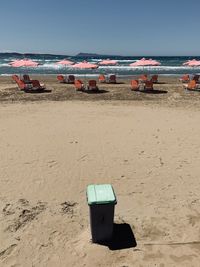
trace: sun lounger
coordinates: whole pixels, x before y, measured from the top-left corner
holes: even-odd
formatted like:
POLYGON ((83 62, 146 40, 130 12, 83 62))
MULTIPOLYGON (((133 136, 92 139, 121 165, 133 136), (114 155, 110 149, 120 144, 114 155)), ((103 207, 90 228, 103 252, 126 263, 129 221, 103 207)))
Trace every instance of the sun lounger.
POLYGON ((68 75, 64 77, 63 75, 58 75, 57 78, 60 83, 69 83, 73 84, 75 80, 75 76, 73 75, 68 75))
POLYGON ((145 81, 144 86, 144 91, 152 91, 154 89, 153 86, 153 82, 151 81, 145 81))
POLYGON ((29 82, 28 84, 23 81, 19 79, 20 80, 16 80, 16 84, 17 83, 20 90, 23 90, 27 92, 30 91, 43 91, 45 89, 45 85, 40 83, 38 80, 32 80, 30 84, 29 82))
POLYGON ((67 80, 67 82, 73 84, 75 80, 75 76, 73 75, 68 75, 67 80))
POLYGON ((30 79, 29 75, 25 74, 24 76, 23 74, 23 81, 26 83, 31 83, 31 79, 30 79))
POLYGON ((112 74, 110 75, 109 75, 108 79, 108 83, 116 83, 116 75, 112 74))
POLYGON ((190 77, 187 73, 186 75, 184 75, 178 80, 181 81, 182 83, 186 83, 190 81, 190 77))
POLYGON ((20 80, 18 75, 12 75, 12 76, 13 81, 17 82, 15 81, 20 80))
POLYGON ((66 83, 65 79, 63 75, 58 75, 57 78, 60 83, 66 83))
POLYGON ((75 87, 77 91, 81 91, 84 90, 84 85, 82 81, 80 80, 75 80, 74 83, 75 87))
POLYGON ((139 84, 138 80, 131 80, 131 90, 134 91, 138 91, 139 89, 139 84))
POLYGON ((22 90, 28 90, 33 88, 33 87, 32 83, 28 84, 27 84, 23 81, 21 79, 17 79, 16 82, 18 86, 19 89, 22 90))
POLYGON ((46 89, 45 84, 41 83, 37 80, 31 80, 32 87, 31 90, 32 90, 40 91, 41 89, 41 91, 46 89))
POLYGON ((106 83, 106 79, 105 75, 101 74, 100 74, 98 78, 99 82, 102 83, 106 83))
POLYGON ((148 79, 147 75, 145 74, 143 75, 141 75, 138 80, 141 82, 143 82, 143 83, 147 81, 148 79))
POLYGON ((199 80, 199 75, 193 75, 195 76, 191 79, 197 82, 198 84, 199 80))
POLYGON ((187 85, 183 85, 186 90, 198 90, 199 92, 200 88, 200 85, 198 84, 197 83, 195 80, 191 80, 187 85))
POLYGON ((89 80, 88 83, 87 89, 90 90, 99 90, 98 86, 97 88, 97 84, 96 80, 89 80))
POLYGON ((151 77, 151 81, 154 83, 157 83, 158 81, 158 75, 154 75, 151 77))

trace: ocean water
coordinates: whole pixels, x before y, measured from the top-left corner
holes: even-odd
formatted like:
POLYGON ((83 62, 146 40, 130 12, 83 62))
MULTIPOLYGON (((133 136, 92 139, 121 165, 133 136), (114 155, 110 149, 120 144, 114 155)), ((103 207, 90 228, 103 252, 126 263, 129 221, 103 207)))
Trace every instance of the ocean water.
POLYGON ((70 66, 64 66, 56 64, 57 61, 67 58, 75 62, 80 62, 84 60, 93 63, 97 63, 102 59, 106 59, 107 57, 100 56, 90 57, 78 57, 74 56, 68 57, 60 55, 34 54, 30 54, 4 53, 0 53, 0 75, 20 74, 25 72, 31 74, 75 74, 80 76, 84 75, 91 76, 95 76, 101 73, 105 74, 112 73, 121 76, 137 75, 142 73, 153 74, 174 75, 178 75, 187 73, 189 74, 200 73, 200 67, 189 67, 181 65, 188 60, 195 59, 200 60, 200 56, 192 57, 184 56, 186 57, 150 57, 146 56, 146 58, 151 58, 156 60, 160 62, 162 66, 144 67, 130 67, 129 65, 137 60, 142 58, 144 56, 136 57, 123 57, 111 56, 108 58, 118 60, 118 64, 115 66, 99 66, 99 68, 94 70, 83 70, 75 69, 70 66), (39 66, 34 68, 13 68, 8 64, 13 60, 24 58, 28 58, 37 61, 39 64, 39 66))

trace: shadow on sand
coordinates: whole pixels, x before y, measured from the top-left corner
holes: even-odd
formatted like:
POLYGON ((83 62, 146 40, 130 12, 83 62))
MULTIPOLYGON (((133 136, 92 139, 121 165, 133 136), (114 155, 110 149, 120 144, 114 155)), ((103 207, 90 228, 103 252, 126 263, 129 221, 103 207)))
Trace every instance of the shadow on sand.
POLYGON ((136 240, 131 228, 129 224, 125 223, 121 224, 114 224, 114 229, 113 236, 112 240, 106 242, 102 242, 99 244, 106 246, 111 250, 118 250, 132 248, 137 246, 136 240))
POLYGON ((82 90, 82 92, 89 94, 99 94, 108 93, 109 91, 101 89, 96 89, 98 90, 82 90))
POLYGON ((165 82, 159 82, 159 81, 154 84, 162 84, 160 85, 165 84, 167 83, 165 82))
POLYGON ((140 91, 138 92, 149 94, 165 94, 169 92, 165 90, 152 89, 154 90, 146 90, 140 91))
POLYGON ((27 89, 29 90, 24 90, 24 92, 34 94, 47 93, 49 93, 53 91, 48 89, 42 90, 35 90, 27 89))

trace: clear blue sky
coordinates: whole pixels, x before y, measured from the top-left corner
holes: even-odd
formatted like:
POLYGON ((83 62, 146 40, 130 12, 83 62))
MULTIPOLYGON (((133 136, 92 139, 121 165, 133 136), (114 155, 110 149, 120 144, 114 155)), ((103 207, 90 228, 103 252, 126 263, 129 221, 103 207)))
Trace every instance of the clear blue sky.
POLYGON ((0 51, 34 52, 47 53, 57 53, 73 55, 79 52, 91 52, 104 54, 137 55, 200 55, 200 0, 100 0, 1 0, 0 5, 0 51))

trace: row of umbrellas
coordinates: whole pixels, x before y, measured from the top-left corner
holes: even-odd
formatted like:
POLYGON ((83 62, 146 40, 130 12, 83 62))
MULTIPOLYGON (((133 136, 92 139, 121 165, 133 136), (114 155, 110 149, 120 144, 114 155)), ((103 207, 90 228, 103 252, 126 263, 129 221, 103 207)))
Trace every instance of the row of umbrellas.
MULTIPOLYGON (((56 63, 59 64, 67 66, 72 65, 73 65, 74 68, 88 68, 93 69, 98 68, 98 65, 84 61, 76 64, 74 64, 74 62, 65 59, 60 61, 56 63)), ((11 62, 10 65, 13 67, 35 67, 39 65, 40 64, 36 62, 28 59, 25 59, 21 60, 16 60, 11 62)), ((115 60, 103 60, 98 64, 103 65, 116 65, 117 63, 117 61, 115 60)))
MULTIPOLYGON (((102 60, 98 65, 96 64, 90 63, 86 61, 85 61, 75 64, 71 61, 66 59, 58 62, 56 63, 62 65, 69 66, 69 65, 73 67, 73 68, 86 69, 95 69, 99 67, 99 65, 110 65, 115 65, 119 62, 116 60, 102 60)), ((13 67, 35 67, 39 65, 40 64, 36 62, 29 59, 24 59, 20 60, 16 60, 11 62, 10 65, 13 67)), ((130 66, 134 67, 139 66, 157 66, 161 65, 161 63, 157 61, 152 59, 147 59, 143 58, 129 65, 130 66)), ((194 60, 189 60, 182 64, 185 66, 192 66, 190 67, 200 66, 200 60, 192 59, 194 60)))

